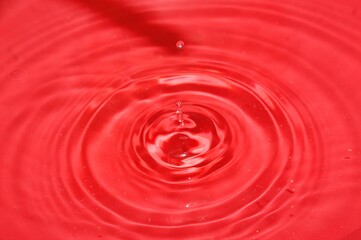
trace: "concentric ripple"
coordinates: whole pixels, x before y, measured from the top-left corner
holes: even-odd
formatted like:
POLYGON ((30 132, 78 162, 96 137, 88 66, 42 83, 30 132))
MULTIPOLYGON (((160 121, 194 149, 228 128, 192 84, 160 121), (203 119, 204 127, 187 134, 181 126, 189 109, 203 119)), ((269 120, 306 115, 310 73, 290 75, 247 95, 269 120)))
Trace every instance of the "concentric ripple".
POLYGON ((225 1, 139 1, 135 4, 109 0, 44 1, 30 0, 0 6, 0 32, 4 35, 0 47, 0 177, 1 236, 7 239, 85 239, 196 239, 249 240, 300 239, 354 240, 360 238, 361 188, 359 183, 360 167, 361 114, 358 110, 361 100, 360 59, 359 3, 351 1, 342 6, 336 1, 225 1))
MULTIPOLYGON (((69 160, 63 174, 71 168, 73 181, 72 186, 77 183, 77 187, 68 191, 77 192, 79 188, 87 192, 90 186, 97 186, 95 203, 129 224, 141 224, 145 227, 160 231, 165 226, 171 226, 176 229, 196 228, 191 233, 202 237, 205 233, 216 236, 219 231, 215 226, 228 226, 227 231, 236 231, 243 223, 251 229, 266 215, 279 213, 288 219, 296 186, 294 180, 300 161, 307 165, 314 161, 315 151, 308 141, 315 143, 314 133, 306 128, 305 124, 313 124, 307 117, 308 113, 300 106, 296 109, 287 101, 288 96, 275 95, 259 82, 244 74, 231 72, 232 68, 208 62, 187 64, 161 64, 163 68, 157 68, 159 63, 147 65, 144 70, 129 74, 130 79, 118 88, 110 92, 95 108, 91 102, 74 123, 69 133, 68 152, 76 155, 65 157, 69 160), (84 176, 87 180, 86 185, 81 181, 84 176), (299 116, 298 110, 302 110, 303 117, 299 116), (79 170, 83 173, 79 179, 79 170)), ((240 237, 252 236, 246 230, 240 237)), ((186 231, 182 237, 186 237, 190 233, 186 231)), ((169 232, 168 238, 173 236, 174 232, 169 232)), ((309 178, 304 173, 303 180, 309 178)), ((129 232, 129 236, 135 233, 129 232)))

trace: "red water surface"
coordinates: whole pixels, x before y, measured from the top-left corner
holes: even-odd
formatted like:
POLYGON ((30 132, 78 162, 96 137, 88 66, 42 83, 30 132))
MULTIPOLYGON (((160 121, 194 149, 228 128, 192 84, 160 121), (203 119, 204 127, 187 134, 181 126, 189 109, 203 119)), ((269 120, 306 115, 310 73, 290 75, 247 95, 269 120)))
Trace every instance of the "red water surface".
POLYGON ((64 240, 73 239, 140 240, 144 239, 243 240, 361 240, 361 27, 361 2, 357 0, 338 1, 334 0, 254 0, 250 1, 236 0, 139 0, 135 1, 101 0, 15 0, 0 2, 0 240, 64 240))

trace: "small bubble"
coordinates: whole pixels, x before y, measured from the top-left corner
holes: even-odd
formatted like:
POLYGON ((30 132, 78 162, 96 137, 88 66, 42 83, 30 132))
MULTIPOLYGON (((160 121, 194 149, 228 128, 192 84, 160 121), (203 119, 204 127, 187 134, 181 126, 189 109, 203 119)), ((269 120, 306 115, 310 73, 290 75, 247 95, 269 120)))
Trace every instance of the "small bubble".
POLYGON ((291 183, 294 183, 296 181, 293 179, 289 179, 290 184, 291 183))
POLYGON ((347 150, 348 152, 352 152, 353 151, 352 148, 348 148, 347 150))
POLYGON ((178 42, 177 40, 176 46, 178 49, 182 49, 184 46, 184 42, 180 40, 178 42))

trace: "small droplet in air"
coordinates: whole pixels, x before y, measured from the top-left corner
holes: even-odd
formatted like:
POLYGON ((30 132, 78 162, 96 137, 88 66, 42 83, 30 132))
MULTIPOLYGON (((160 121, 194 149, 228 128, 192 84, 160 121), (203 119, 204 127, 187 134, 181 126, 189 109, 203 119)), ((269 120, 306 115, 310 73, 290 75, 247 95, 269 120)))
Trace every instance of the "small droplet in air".
POLYGON ((180 40, 178 42, 177 40, 176 46, 178 49, 182 49, 184 46, 184 42, 180 40))

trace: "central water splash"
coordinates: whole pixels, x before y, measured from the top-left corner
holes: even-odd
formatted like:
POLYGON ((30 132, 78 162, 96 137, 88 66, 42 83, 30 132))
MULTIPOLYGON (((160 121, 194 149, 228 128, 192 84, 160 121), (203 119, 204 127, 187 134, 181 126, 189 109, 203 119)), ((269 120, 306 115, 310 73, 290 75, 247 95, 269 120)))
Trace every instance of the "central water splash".
POLYGON ((183 126, 184 128, 184 121, 183 117, 182 104, 179 100, 176 105, 177 105, 176 116, 177 120, 182 128, 183 126))

